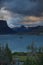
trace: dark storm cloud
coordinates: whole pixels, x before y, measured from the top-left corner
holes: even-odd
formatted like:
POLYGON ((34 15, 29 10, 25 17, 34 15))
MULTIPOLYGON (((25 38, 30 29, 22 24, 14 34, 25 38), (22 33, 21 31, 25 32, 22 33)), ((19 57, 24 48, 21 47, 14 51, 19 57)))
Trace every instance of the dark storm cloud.
POLYGON ((32 15, 39 16, 40 16, 43 11, 43 0, 39 0, 42 2, 38 2, 38 0, 33 0, 35 1, 29 0, 0 0, 0 7, 7 7, 5 8, 15 13, 17 13, 25 15, 29 15, 34 16, 32 15))

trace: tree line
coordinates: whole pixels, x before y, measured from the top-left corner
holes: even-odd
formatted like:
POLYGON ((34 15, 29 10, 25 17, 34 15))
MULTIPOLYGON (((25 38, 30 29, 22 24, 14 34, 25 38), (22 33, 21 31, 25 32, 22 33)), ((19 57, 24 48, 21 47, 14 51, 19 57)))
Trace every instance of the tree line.
POLYGON ((43 65, 43 46, 38 47, 36 46, 34 41, 33 40, 32 44, 27 46, 27 51, 31 53, 29 54, 28 52, 26 60, 23 65, 43 65))

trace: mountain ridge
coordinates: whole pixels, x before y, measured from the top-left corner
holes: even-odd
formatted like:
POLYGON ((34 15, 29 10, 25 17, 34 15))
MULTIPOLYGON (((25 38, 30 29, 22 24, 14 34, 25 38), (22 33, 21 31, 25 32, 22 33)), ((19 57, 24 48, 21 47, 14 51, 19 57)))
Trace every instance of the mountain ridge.
POLYGON ((4 20, 0 20, 0 34, 14 34, 16 32, 14 31, 10 28, 8 26, 6 21, 4 20))
POLYGON ((17 34, 15 33, 20 34, 38 34, 43 33, 43 26, 30 27, 26 28, 26 27, 22 25, 21 27, 17 27, 13 28, 8 27, 8 26, 6 21, 0 20, 0 35, 3 34, 17 34))

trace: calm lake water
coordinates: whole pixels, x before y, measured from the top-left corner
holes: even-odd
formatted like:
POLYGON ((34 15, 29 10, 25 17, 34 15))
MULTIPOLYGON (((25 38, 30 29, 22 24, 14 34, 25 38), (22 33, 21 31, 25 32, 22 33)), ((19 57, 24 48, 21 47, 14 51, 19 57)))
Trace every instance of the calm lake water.
POLYGON ((42 46, 43 44, 43 35, 29 35, 25 34, 27 35, 0 35, 0 44, 5 45, 7 43, 8 43, 11 50, 14 51, 27 51, 26 47, 30 44, 33 42, 31 41, 34 41, 36 46, 42 46))

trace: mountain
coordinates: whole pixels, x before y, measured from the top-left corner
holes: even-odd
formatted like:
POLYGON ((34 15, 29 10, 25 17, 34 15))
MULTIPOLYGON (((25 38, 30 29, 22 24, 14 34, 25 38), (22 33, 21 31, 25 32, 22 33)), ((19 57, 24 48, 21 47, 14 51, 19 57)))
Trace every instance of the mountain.
POLYGON ((8 27, 7 22, 3 20, 0 20, 0 34, 14 34, 15 32, 15 31, 8 27))
POLYGON ((30 30, 30 33, 34 34, 38 34, 43 33, 43 26, 37 26, 35 27, 28 27, 28 30, 30 30))
POLYGON ((26 28, 26 27, 22 25, 21 27, 9 28, 6 21, 2 20, 0 20, 0 35, 3 34, 17 34, 15 33, 20 34, 38 34, 43 33, 43 26, 30 27, 26 28))
POLYGON ((25 33, 32 34, 38 34, 43 33, 43 26, 42 26, 30 27, 26 28, 26 27, 22 25, 21 27, 15 27, 14 30, 18 33, 23 34, 21 33, 27 34, 25 33))
POLYGON ((25 26, 24 28, 23 24, 21 27, 16 27, 13 29, 17 32, 26 32, 27 30, 25 26))

